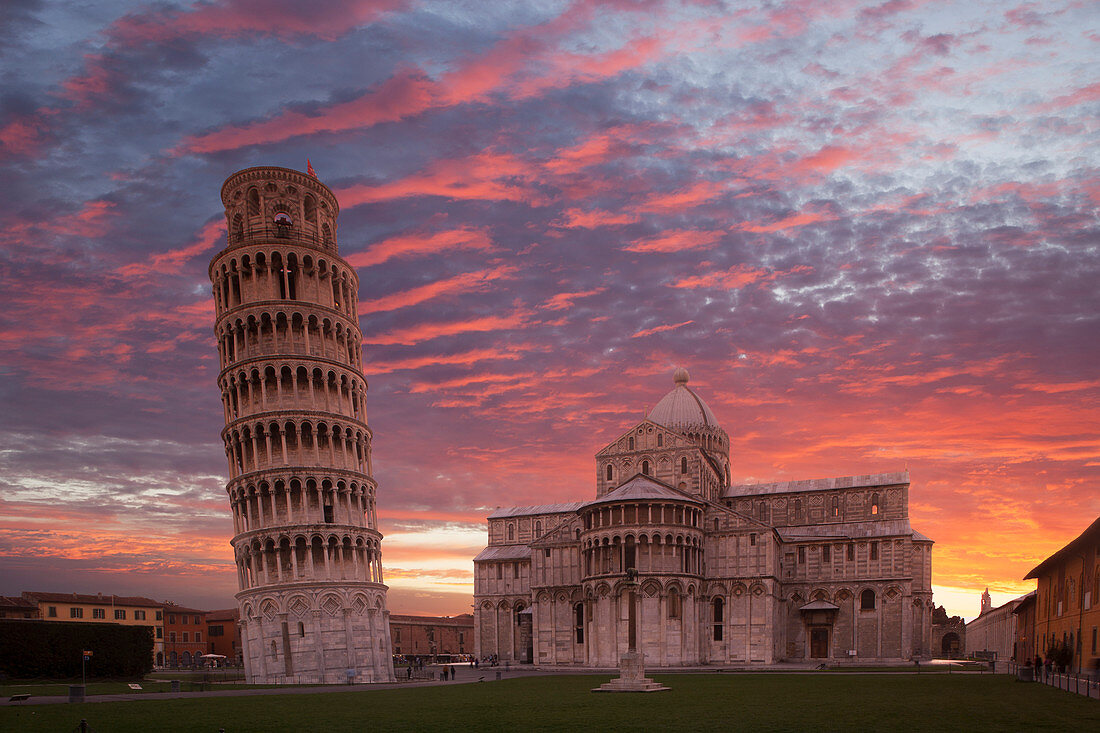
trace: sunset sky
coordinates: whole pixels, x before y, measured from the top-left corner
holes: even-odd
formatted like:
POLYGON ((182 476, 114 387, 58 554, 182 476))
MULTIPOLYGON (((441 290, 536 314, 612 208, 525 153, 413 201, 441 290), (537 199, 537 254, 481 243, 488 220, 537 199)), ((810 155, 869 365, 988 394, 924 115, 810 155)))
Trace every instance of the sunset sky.
POLYGON ((484 544, 485 516, 496 507, 594 498, 596 453, 672 388, 672 371, 682 364, 729 434, 735 483, 910 470, 912 526, 934 539, 934 601, 971 618, 987 585, 997 605, 1035 587, 1022 576, 1100 516, 1100 13, 1090 0, 995 1, 493 2, 230 0, 204 3, 4 0, 0 20, 0 595, 30 590, 137 594, 210 608, 232 607, 236 592, 208 262, 226 241, 219 186, 234 170, 262 164, 315 170, 341 201, 339 251, 361 274, 360 308, 389 608, 396 613, 462 613, 471 610, 472 558, 484 544))

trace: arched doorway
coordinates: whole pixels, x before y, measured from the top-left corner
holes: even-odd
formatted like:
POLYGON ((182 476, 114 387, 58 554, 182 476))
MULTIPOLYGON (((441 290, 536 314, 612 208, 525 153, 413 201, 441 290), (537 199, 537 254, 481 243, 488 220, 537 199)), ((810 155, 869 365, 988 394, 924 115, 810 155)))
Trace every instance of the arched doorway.
POLYGON ((953 658, 959 654, 961 644, 958 634, 954 632, 948 632, 942 637, 941 650, 943 655, 948 658, 953 658))

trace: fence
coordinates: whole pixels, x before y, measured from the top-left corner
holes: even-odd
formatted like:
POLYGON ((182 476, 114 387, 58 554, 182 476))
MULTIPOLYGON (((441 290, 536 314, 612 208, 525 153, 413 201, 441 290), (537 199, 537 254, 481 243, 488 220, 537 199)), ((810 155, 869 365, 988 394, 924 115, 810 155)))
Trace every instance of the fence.
POLYGON ((1016 675, 1018 679, 1028 679, 1066 691, 1096 699, 1100 699, 1100 676, 1086 672, 1078 673, 1067 672, 1063 673, 1048 671, 1043 667, 1029 667, 1009 662, 1009 673, 1016 675), (1026 670, 1030 670, 1030 675, 1026 673, 1020 674, 1026 670))

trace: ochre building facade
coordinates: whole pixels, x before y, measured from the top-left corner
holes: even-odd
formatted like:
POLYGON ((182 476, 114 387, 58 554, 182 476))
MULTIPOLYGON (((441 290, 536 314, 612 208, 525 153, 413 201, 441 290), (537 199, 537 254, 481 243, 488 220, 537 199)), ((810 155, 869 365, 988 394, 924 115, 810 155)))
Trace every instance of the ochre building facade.
POLYGON ((728 436, 700 396, 689 388, 686 369, 674 374, 674 387, 645 418, 596 454, 596 497, 592 501, 501 509, 488 516, 488 545, 475 559, 475 640, 478 656, 496 655, 501 661, 556 666, 615 667, 628 645, 627 570, 637 571, 638 645, 648 667, 776 663, 781 660, 836 662, 896 661, 931 657, 931 540, 911 528, 908 517, 909 475, 899 473, 732 486, 728 436))
POLYGON ((216 308, 215 332, 221 369, 218 378, 225 418, 223 437, 230 474, 227 490, 232 509, 235 534, 232 541, 238 574, 241 639, 247 678, 254 682, 345 682, 349 673, 358 681, 392 680, 393 674, 371 455, 372 434, 366 420, 366 381, 362 371, 362 335, 358 321, 358 275, 338 253, 336 220, 340 209, 335 196, 314 176, 283 168, 263 167, 241 170, 228 178, 221 191, 228 228, 228 246, 215 256, 209 268, 216 308))

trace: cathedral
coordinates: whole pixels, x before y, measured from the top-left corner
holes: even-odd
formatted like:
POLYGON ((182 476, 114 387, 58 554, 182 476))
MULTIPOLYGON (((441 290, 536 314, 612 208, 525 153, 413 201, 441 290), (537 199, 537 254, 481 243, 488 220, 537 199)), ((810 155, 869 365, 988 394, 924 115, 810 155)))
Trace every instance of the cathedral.
POLYGON ((703 399, 689 385, 689 374, 682 367, 674 373, 674 386, 642 420, 596 454, 596 496, 590 501, 499 509, 488 516, 488 546, 475 557, 475 643, 480 657, 494 656, 500 661, 548 666, 615 667, 628 647, 629 598, 636 597, 637 645, 647 667, 769 664, 784 661, 835 663, 893 662, 930 657, 932 540, 911 528, 908 516, 908 472, 754 484, 731 485, 729 438, 703 399), (637 594, 628 593, 630 570, 637 578, 637 594))

